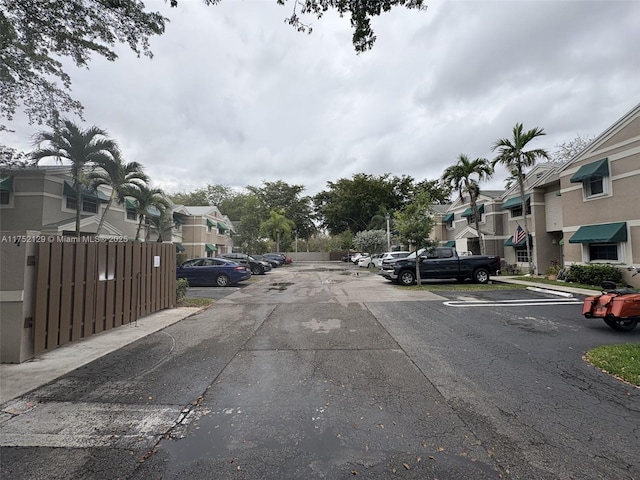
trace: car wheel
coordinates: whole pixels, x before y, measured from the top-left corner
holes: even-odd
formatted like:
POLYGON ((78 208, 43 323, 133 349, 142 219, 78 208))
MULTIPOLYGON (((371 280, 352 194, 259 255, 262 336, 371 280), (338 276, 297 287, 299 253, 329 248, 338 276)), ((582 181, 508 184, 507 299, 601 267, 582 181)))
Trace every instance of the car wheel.
POLYGON ((254 275, 259 275, 264 273, 264 271, 259 265, 255 265, 251 267, 251 273, 254 275))
POLYGON ((405 286, 409 286, 413 284, 415 281, 415 274, 410 270, 404 270, 398 277, 398 283, 405 286))
POLYGON ((224 287, 229 285, 230 283, 229 277, 228 276, 224 274, 220 274, 216 279, 216 284, 221 287, 224 287))
POLYGON ((489 273, 486 269, 480 268, 481 269, 477 269, 474 273, 474 280, 475 282, 480 284, 484 284, 488 283, 489 279, 489 273))

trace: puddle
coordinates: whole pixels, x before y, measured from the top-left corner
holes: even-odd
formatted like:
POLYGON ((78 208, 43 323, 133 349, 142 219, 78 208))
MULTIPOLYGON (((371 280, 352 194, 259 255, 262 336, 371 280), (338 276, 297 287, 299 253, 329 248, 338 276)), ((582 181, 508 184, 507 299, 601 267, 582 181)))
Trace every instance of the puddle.
POLYGON ((269 288, 267 289, 270 290, 279 291, 283 291, 287 289, 289 285, 290 286, 294 284, 290 282, 277 282, 275 283, 271 283, 269 288))
POLYGON ((329 284, 335 284, 344 282, 342 280, 328 279, 325 279, 320 281, 320 283, 324 285, 329 284))

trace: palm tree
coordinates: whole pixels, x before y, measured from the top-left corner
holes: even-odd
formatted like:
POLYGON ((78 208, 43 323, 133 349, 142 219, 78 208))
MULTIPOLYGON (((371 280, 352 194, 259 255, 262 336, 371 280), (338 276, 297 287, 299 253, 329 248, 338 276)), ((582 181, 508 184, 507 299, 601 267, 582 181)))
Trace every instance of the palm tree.
POLYGON ((96 163, 110 157, 113 153, 118 151, 117 145, 114 140, 109 139, 105 131, 95 126, 90 127, 84 130, 69 120, 63 120, 62 125, 51 132, 39 132, 35 138, 35 143, 48 142, 48 147, 42 148, 38 147, 31 155, 36 164, 45 157, 53 157, 59 162, 67 161, 71 162, 71 170, 76 198, 76 237, 80 237, 80 224, 82 204, 81 193, 82 186, 87 184, 84 171, 86 166, 96 163))
POLYGON ((164 214, 165 210, 171 207, 169 202, 165 197, 164 192, 160 189, 154 188, 152 189, 145 185, 141 185, 128 191, 126 196, 132 196, 135 200, 135 210, 136 214, 139 219, 135 240, 138 241, 140 237, 140 233, 143 221, 149 213, 149 209, 158 209, 161 217, 164 214))
POLYGON ((443 182, 458 192, 462 200, 465 193, 469 195, 472 214, 475 222, 475 227, 478 235, 481 254, 484 254, 484 243, 481 239, 481 234, 479 226, 480 215, 477 205, 477 200, 480 193, 479 182, 491 177, 493 173, 493 169, 489 161, 484 158, 477 158, 471 162, 466 154, 460 154, 457 163, 447 168, 444 172, 442 178, 443 182))
POLYGON ((125 198, 131 191, 146 185, 149 180, 147 175, 143 171, 142 165, 137 162, 130 162, 125 164, 119 151, 114 151, 111 157, 100 159, 96 162, 96 168, 88 175, 91 188, 95 190, 101 185, 105 185, 111 187, 111 195, 103 211, 97 230, 96 235, 100 234, 106 215, 114 200, 121 204, 125 204, 125 198))
POLYGON ((290 234, 293 228, 295 228, 295 223, 291 220, 285 217, 283 213, 271 210, 269 215, 269 219, 261 224, 261 230, 269 235, 276 243, 276 251, 280 252, 280 242, 281 234, 288 235, 290 234))
POLYGON ((549 155, 547 151, 543 149, 524 150, 528 143, 537 137, 545 135, 544 129, 536 127, 523 133, 523 124, 517 123, 513 129, 513 139, 504 138, 496 141, 492 147, 493 151, 498 151, 498 155, 492 162, 493 167, 499 163, 503 164, 518 183, 524 222, 525 238, 525 244, 529 261, 529 267, 530 273, 533 273, 533 264, 528 225, 526 213, 526 205, 524 181, 524 170, 535 165, 537 159, 542 158, 549 159, 549 155))

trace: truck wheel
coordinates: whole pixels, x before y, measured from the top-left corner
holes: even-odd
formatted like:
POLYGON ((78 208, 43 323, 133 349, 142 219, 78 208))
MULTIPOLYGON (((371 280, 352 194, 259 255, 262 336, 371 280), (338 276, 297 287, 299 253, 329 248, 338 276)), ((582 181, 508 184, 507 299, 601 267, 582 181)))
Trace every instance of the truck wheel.
POLYGON ((410 270, 406 270, 402 272, 401 272, 399 276, 398 277, 398 283, 404 286, 409 286, 413 284, 415 280, 415 274, 410 270))
POLYGON ((489 273, 486 269, 482 268, 480 268, 475 271, 473 275, 474 281, 477 283, 484 284, 488 283, 490 277, 489 273))
POLYGON ((631 331, 635 329, 639 321, 635 319, 619 319, 609 317, 611 318, 605 318, 604 320, 608 326, 617 331, 631 331))

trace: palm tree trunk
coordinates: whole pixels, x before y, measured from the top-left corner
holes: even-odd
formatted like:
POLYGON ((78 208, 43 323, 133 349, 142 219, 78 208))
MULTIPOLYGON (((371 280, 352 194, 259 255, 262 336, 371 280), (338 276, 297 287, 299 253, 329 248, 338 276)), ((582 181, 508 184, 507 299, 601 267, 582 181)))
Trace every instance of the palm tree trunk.
POLYGON ((80 230, 81 212, 82 204, 81 191, 80 189, 81 187, 79 182, 76 182, 75 188, 76 192, 76 215, 75 230, 75 234, 76 238, 80 238, 80 230))
POLYGON ((144 216, 141 216, 140 217, 136 233, 135 241, 139 241, 141 228, 144 216))
POLYGON ((478 211, 476 199, 471 196, 470 198, 471 206, 474 217, 475 222, 475 227, 477 232, 480 251, 480 255, 484 255, 484 250, 481 235, 479 224, 479 211, 478 211))
POLYGON ((520 194, 521 204, 523 215, 523 219, 525 234, 525 247, 527 252, 527 256, 529 261, 529 273, 532 274, 534 273, 533 261, 532 258, 533 254, 532 249, 530 243, 528 224, 526 210, 526 204, 524 188, 524 179, 520 168, 518 171, 518 179, 520 194))
POLYGON ((115 190, 111 193, 109 200, 106 205, 102 215, 100 219, 99 224, 97 228, 96 235, 99 235, 103 226, 105 219, 107 213, 112 203, 114 198, 115 190))

